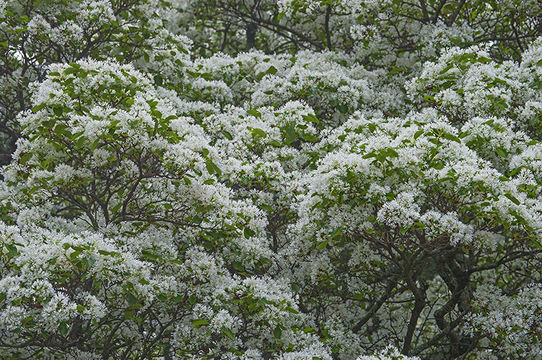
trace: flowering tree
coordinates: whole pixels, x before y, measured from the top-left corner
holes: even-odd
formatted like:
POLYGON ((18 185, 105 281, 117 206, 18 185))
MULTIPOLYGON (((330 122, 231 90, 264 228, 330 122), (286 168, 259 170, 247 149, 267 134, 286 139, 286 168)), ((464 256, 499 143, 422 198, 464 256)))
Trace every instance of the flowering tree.
POLYGON ((535 358, 542 357, 542 45, 539 2, 423 1, 212 1, 102 1, 43 1, 0 1, 1 120, 11 158, 0 183, 0 355, 5 358, 128 359, 464 359, 535 358))

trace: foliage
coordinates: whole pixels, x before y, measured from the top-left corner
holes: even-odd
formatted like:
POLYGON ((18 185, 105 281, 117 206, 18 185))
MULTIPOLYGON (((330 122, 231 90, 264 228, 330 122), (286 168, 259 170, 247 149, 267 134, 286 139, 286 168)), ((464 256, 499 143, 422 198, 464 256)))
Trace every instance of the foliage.
POLYGON ((0 355, 5 358, 126 359, 485 359, 542 357, 542 143, 542 45, 539 1, 297 1, 162 1, 154 0, 44 1, 0 1, 1 122, 11 160, 2 172, 0 195, 0 355))

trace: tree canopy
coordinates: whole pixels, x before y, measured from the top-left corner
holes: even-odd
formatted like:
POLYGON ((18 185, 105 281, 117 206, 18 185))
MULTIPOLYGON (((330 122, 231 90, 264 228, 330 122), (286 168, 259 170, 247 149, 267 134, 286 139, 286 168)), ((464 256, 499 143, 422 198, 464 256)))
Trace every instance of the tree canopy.
POLYGON ((542 357, 542 2, 534 0, 479 1, 475 0, 206 0, 0 0, 0 136, 4 166, 0 183, 0 357, 10 359, 322 359, 521 359, 542 357))

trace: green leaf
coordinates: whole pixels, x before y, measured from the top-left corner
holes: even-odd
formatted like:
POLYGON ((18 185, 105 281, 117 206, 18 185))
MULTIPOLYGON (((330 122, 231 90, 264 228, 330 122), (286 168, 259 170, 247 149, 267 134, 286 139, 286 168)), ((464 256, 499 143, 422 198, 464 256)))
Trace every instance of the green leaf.
POLYGON ((160 86, 164 85, 163 84, 163 79, 161 75, 157 74, 154 77, 154 81, 155 85, 160 86))
POLYGON ((445 138, 445 139, 459 143, 461 143, 461 140, 456 136, 452 134, 445 132, 443 134, 443 138, 445 138))
POLYGON ((160 258, 159 256, 153 253, 148 250, 142 250, 142 252, 141 253, 144 258, 152 260, 155 260, 160 258))
POLYGON ((58 326, 58 330, 62 336, 64 336, 68 335, 68 332, 70 332, 70 327, 66 322, 62 321, 58 326))
POLYGON ((222 134, 229 140, 233 140, 233 136, 228 131, 224 130, 222 130, 222 134))
POLYGON ((298 136, 295 129, 295 123, 293 122, 289 122, 285 128, 284 130, 285 132, 285 142, 288 146, 294 142, 298 139, 298 136))
POLYGON ((66 336, 68 334, 69 330, 69 325, 65 322, 61 322, 58 327, 58 329, 61 335, 66 336))
POLYGON ((14 257, 18 252, 17 247, 13 244, 5 244, 5 246, 9 253, 11 257, 14 257))
POLYGON ((71 134, 68 130, 68 126, 64 124, 58 124, 54 127, 53 132, 59 137, 63 137, 68 136, 68 138, 71 134))
POLYGON ((307 133, 303 131, 301 134, 300 133, 302 139, 309 142, 316 142, 318 141, 318 137, 311 134, 307 133))
POLYGON ((126 300, 128 303, 128 304, 133 306, 134 305, 138 304, 138 300, 137 299, 132 293, 128 293, 127 295, 126 293, 126 300))
POLYGON ((267 74, 271 74, 272 75, 276 74, 278 70, 272 65, 271 65, 266 72, 267 74))
POLYGON ((389 148, 385 150, 386 157, 392 158, 399 157, 399 156, 398 152, 394 149, 393 148, 389 148))
POLYGON ((520 201, 515 197, 512 194, 508 193, 503 194, 515 204, 518 205, 520 205, 520 201))
POLYGON ((534 239, 531 239, 533 245, 537 248, 541 250, 542 250, 542 243, 536 239, 532 238, 534 239))
POLYGON ((221 332, 227 336, 232 340, 236 339, 235 338, 235 334, 230 329, 223 326, 221 329, 221 332))
POLYGON ((248 239, 256 234, 255 231, 254 231, 248 227, 244 227, 243 233, 245 238, 248 239))
MULTIPOLYGON (((98 253, 105 256, 120 257, 121 255, 120 253, 112 251, 100 250, 98 250, 98 253)), ((69 244, 65 244, 63 245, 68 245, 69 247, 69 244)))
POLYGON ((357 300, 361 300, 365 299, 365 294, 361 293, 357 293, 353 295, 353 299, 357 300))
POLYGON ((191 322, 191 325, 197 328, 202 327, 200 326, 205 326, 209 324, 209 323, 210 322, 205 319, 196 319, 191 322))
POLYGON ((299 314, 299 311, 298 311, 289 305, 284 309, 287 311, 294 314, 299 314))
POLYGON ((509 209, 509 213, 515 217, 517 221, 521 224, 526 225, 527 223, 526 219, 521 216, 518 212, 512 209, 509 209))
POLYGON ((47 108, 47 104, 46 103, 42 103, 42 104, 37 105, 31 108, 31 111, 34 113, 36 113, 41 110, 45 108, 46 106, 47 108))
POLYGON ((53 113, 57 116, 62 116, 63 112, 63 108, 60 106, 53 106, 53 113))
POLYGON ((209 174, 213 175, 216 171, 216 165, 209 159, 207 159, 206 162, 206 168, 209 174))
POLYGON ((258 118, 261 118, 262 116, 262 114, 258 111, 254 109, 249 109, 248 111, 247 109, 247 114, 249 114, 258 118))
POLYGON ((267 135, 265 131, 261 129, 257 128, 249 128, 249 129, 255 137, 266 137, 267 135))
POLYGON ((245 271, 245 269, 242 263, 237 261, 234 261, 232 264, 233 268, 237 271, 241 272, 245 271))
POLYGON ((269 141, 269 145, 276 147, 281 147, 284 145, 282 144, 278 141, 273 139, 269 141))
POLYGON ((452 62, 451 64, 449 64, 439 72, 441 75, 447 72, 454 66, 452 62))
POLYGON ((89 74, 88 71, 84 70, 80 70, 77 74, 77 77, 80 78, 86 78, 88 75, 89 74))
POLYGON ((281 339, 282 335, 282 330, 280 326, 281 325, 278 325, 274 328, 273 333, 274 337, 277 339, 281 339))
POLYGON ((338 109, 340 113, 345 114, 349 111, 349 109, 348 105, 343 103, 338 106, 338 109))
POLYGON ((495 149, 498 155, 504 158, 507 158, 508 157, 508 153, 505 149, 501 147, 498 147, 495 149))
POLYGON ((73 67, 69 67, 65 69, 63 73, 66 75, 68 75, 73 74, 78 72, 79 70, 73 67))
POLYGON ((92 267, 96 261, 94 258, 89 256, 82 259, 82 261, 85 265, 88 268, 92 267))
POLYGON ((26 152, 28 153, 21 153, 20 157, 19 158, 19 162, 21 165, 25 165, 30 159, 32 157, 32 153, 26 152))
POLYGON ((325 240, 317 243, 316 247, 321 250, 323 250, 328 244, 330 240, 330 239, 326 240, 325 240))
POLYGON ((306 121, 314 123, 319 124, 320 122, 317 118, 316 116, 309 114, 305 115, 303 115, 303 119, 306 121))

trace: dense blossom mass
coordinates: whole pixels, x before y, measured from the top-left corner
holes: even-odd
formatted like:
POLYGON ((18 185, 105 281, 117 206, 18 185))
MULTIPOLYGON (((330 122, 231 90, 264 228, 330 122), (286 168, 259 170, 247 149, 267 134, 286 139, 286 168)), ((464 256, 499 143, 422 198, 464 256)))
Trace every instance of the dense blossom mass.
POLYGON ((0 186, 0 358, 9 359, 279 359, 283 360, 470 359, 542 359, 542 2, 533 0, 424 0, 407 2, 398 0, 75 0, 0 0, 0 137, 4 164, 0 186))

